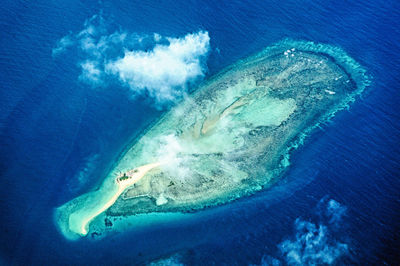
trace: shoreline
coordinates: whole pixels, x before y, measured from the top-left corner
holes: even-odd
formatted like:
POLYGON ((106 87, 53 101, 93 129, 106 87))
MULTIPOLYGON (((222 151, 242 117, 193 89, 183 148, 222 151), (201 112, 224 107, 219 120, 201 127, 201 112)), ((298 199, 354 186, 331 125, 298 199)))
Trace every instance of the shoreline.
MULTIPOLYGON (((126 169, 126 165, 142 165, 140 161, 136 161, 131 157, 130 153, 137 154, 132 149, 132 145, 123 150, 127 151, 113 164, 116 166, 109 174, 100 189, 83 195, 63 205, 57 210, 56 221, 59 225, 62 232, 65 236, 69 232, 75 234, 79 231, 81 236, 88 233, 89 225, 96 217, 113 206, 120 196, 128 187, 141 180, 144 174, 130 185, 114 187, 115 191, 110 194, 113 187, 109 190, 111 176, 115 175, 115 169, 118 165, 122 169, 126 169), (102 207, 99 209, 91 205, 99 197, 102 207), (63 226, 59 223, 67 218, 67 227, 63 226), (81 226, 76 226, 80 220, 81 226)), ((308 42, 299 42, 293 41, 286 44, 290 47, 302 48, 308 51, 324 54, 332 58, 338 67, 345 71, 354 82, 355 87, 353 91, 349 92, 342 100, 333 106, 314 123, 306 128, 295 134, 295 137, 288 142, 286 147, 286 151, 279 163, 279 168, 283 171, 290 165, 289 161, 291 150, 296 149, 303 144, 305 138, 316 128, 322 123, 330 119, 339 111, 347 107, 365 88, 369 83, 368 78, 361 66, 339 48, 327 45, 321 45, 308 42)), ((200 95, 215 82, 231 72, 238 73, 244 68, 263 60, 272 51, 281 51, 288 48, 283 44, 289 40, 285 40, 268 48, 257 54, 233 64, 201 84, 199 88, 193 92, 192 97, 200 95)), ((165 113, 145 132, 141 136, 145 136, 151 139, 154 134, 153 129, 168 120, 172 109, 165 113)), ((278 171, 268 183, 271 185, 276 182, 281 175, 278 171)), ((162 205, 157 213, 161 214, 170 212, 164 210, 162 205)), ((148 213, 142 211, 141 216, 146 214, 155 213, 151 209, 148 213)), ((199 200, 206 203, 202 204, 207 207, 207 199, 199 200)), ((223 199, 218 205, 226 203, 223 199)), ((140 141, 139 137, 132 142, 136 142, 140 141)), ((234 198, 238 198, 236 195, 230 195, 234 198)), ((213 131, 214 124, 209 130, 213 131)), ((174 213, 180 212, 178 208, 174 213)), ((194 210, 200 212, 201 208, 194 210)), ((128 211, 128 215, 132 215, 128 211)))
POLYGON ((152 163, 135 168, 135 170, 131 176, 126 180, 118 182, 118 176, 117 181, 118 189, 116 193, 98 210, 90 216, 83 220, 82 223, 81 229, 79 233, 84 236, 87 235, 90 223, 93 220, 99 215, 104 212, 114 204, 115 202, 126 189, 134 184, 144 177, 146 174, 154 168, 158 167, 161 163, 152 163))

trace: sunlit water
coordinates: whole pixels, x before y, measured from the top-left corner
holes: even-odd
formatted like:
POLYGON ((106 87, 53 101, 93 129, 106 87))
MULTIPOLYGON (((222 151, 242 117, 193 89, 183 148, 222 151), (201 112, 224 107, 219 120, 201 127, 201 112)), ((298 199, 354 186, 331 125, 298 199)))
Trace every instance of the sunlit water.
MULTIPOLYGON (((218 264, 257 264, 274 262, 293 263, 290 251, 300 253, 303 264, 313 262, 319 256, 326 263, 334 262, 364 264, 384 261, 393 265, 398 260, 400 211, 399 196, 399 127, 398 104, 400 100, 398 70, 400 37, 397 29, 400 18, 398 1, 389 1, 352 3, 337 1, 333 3, 295 1, 226 3, 177 1, 151 3, 123 1, 37 3, 9 1, 1 6, 1 61, 0 117, 1 231, 1 258, 6 264, 35 265, 76 264, 144 264, 162 258, 188 264, 200 264, 205 261, 218 264), (125 231, 94 241, 91 236, 75 241, 69 241, 58 231, 53 220, 54 209, 75 197, 98 187, 124 148, 161 114, 153 94, 135 98, 117 79, 103 81, 103 85, 93 86, 80 80, 81 71, 77 63, 87 55, 72 47, 59 56, 53 56, 52 51, 62 37, 82 31, 85 20, 100 12, 113 25, 110 33, 119 28, 139 35, 180 37, 203 30, 208 32, 210 39, 206 78, 230 64, 287 37, 330 44, 343 48, 348 54, 365 67, 372 78, 372 85, 349 110, 340 113, 330 122, 314 132, 303 147, 293 153, 289 170, 279 184, 268 190, 224 206, 208 210, 183 221, 164 223, 154 216, 156 226, 150 227, 136 220, 135 230, 125 231), (304 238, 310 233, 319 237, 318 245, 308 253, 298 247, 309 244, 304 238)), ((155 44, 148 42, 148 48, 155 44)))

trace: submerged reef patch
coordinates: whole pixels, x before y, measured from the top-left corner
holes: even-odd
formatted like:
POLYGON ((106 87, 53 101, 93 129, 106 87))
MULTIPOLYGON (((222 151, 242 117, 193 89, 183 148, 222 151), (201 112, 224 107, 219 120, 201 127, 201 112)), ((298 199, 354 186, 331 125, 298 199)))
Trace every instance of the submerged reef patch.
POLYGON ((198 88, 192 95, 170 110, 126 151, 109 174, 100 189, 78 197, 57 209, 55 218, 62 232, 70 238, 87 234, 91 220, 104 211, 107 217, 119 217, 149 213, 194 212, 207 207, 223 204, 271 186, 289 165, 290 150, 297 148, 312 129, 333 116, 337 111, 346 107, 369 83, 365 70, 342 50, 331 46, 299 41, 284 40, 251 57, 240 61, 211 78, 198 88), (139 177, 142 167, 154 165, 139 177), (132 182, 122 188, 124 182, 132 182))

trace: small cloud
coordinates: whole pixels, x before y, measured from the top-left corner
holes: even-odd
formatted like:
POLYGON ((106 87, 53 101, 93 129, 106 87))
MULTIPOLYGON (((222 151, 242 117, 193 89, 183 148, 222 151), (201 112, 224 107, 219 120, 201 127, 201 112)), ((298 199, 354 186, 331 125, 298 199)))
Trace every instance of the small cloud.
POLYGON ((189 34, 182 38, 167 38, 170 44, 166 45, 157 44, 152 51, 143 51, 139 50, 133 51, 126 51, 124 57, 108 63, 106 69, 111 73, 118 76, 121 82, 129 87, 136 92, 141 92, 145 90, 159 102, 172 101, 181 96, 185 90, 187 83, 191 82, 204 75, 204 69, 202 60, 208 52, 209 48, 209 36, 207 32, 199 32, 194 34, 189 34))
POLYGON ((343 217, 346 215, 347 209, 345 206, 343 206, 338 202, 332 199, 327 198, 329 197, 325 197, 320 200, 320 201, 317 206, 317 211, 321 219, 322 221, 322 219, 326 220, 326 222, 334 226, 340 226, 340 223, 343 217))
POLYGON ((160 34, 156 33, 154 33, 153 36, 155 42, 159 42, 162 38, 162 36, 160 34))
POLYGON ((145 156, 150 156, 150 154, 156 154, 154 160, 162 163, 162 167, 163 171, 167 173, 176 180, 183 181, 190 177, 192 172, 188 166, 188 161, 193 160, 192 156, 185 155, 183 146, 179 138, 174 134, 167 134, 169 135, 164 135, 157 138, 146 139, 146 143, 145 146, 147 147, 146 151, 148 151, 149 155, 145 154, 145 156))
POLYGON ((327 226, 320 224, 316 224, 299 219, 296 219, 295 224, 296 236, 292 239, 283 241, 279 246, 280 250, 285 256, 287 263, 291 265, 308 265, 331 264, 340 257, 348 253, 348 244, 338 242, 331 238, 329 231, 327 226))
POLYGON ((349 250, 348 244, 342 242, 335 238, 335 231, 340 225, 341 220, 347 208, 331 198, 329 201, 326 197, 321 199, 317 206, 317 212, 319 215, 319 222, 305 221, 298 217, 295 221, 295 235, 291 238, 286 240, 279 244, 279 248, 282 253, 287 264, 292 265, 310 265, 331 264, 335 262, 340 258, 348 254, 349 250), (327 223, 323 221, 328 221, 327 223))
POLYGON ((202 31, 184 36, 180 38, 164 37, 157 33, 150 35, 140 35, 123 31, 107 22, 101 15, 96 15, 85 21, 84 28, 76 34, 70 34, 60 39, 57 45, 53 50, 53 56, 65 51, 67 47, 75 46, 81 59, 78 63, 82 70, 79 79, 92 85, 101 86, 104 81, 109 78, 118 80, 122 85, 129 88, 136 94, 146 93, 161 105, 174 101, 185 93, 188 85, 203 77, 205 72, 205 59, 208 54, 210 38, 208 32, 202 31))
POLYGON ((161 259, 154 261, 149 264, 151 266, 184 266, 184 265, 181 261, 181 257, 179 254, 175 254, 170 257, 161 259))
POLYGON ((103 72, 99 67, 99 65, 97 61, 92 61, 88 60, 86 61, 81 63, 80 65, 82 69, 82 72, 79 78, 81 80, 87 83, 95 85, 101 83, 102 79, 103 72))
POLYGON ((77 35, 78 39, 80 37, 90 36, 94 37, 99 36, 106 33, 107 31, 107 24, 105 20, 102 15, 98 15, 96 14, 91 17, 84 22, 84 29, 80 31, 77 35))
POLYGON ((248 266, 281 266, 282 264, 280 260, 270 256, 266 255, 264 255, 261 260, 260 264, 251 264, 248 266))
POLYGON ((328 205, 326 211, 326 216, 329 217, 329 222, 333 224, 336 224, 341 221, 342 218, 345 213, 346 213, 347 209, 347 208, 343 206, 335 200, 331 199, 330 201, 329 199, 328 205))
POLYGON ((72 46, 74 45, 74 41, 71 35, 66 35, 58 41, 56 47, 52 49, 52 55, 53 57, 58 55, 66 51, 67 48, 72 46))

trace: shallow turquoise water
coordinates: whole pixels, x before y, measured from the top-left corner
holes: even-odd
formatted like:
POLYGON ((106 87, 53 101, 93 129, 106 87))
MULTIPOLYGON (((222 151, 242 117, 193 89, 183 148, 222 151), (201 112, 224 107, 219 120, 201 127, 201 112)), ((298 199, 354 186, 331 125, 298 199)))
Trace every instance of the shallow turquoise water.
POLYGON ((213 2, 144 2, 119 1, 51 3, 44 2, 8 1, 1 6, 0 93, 0 176, 2 199, 0 203, 2 219, 0 245, 1 258, 7 264, 32 265, 77 264, 142 264, 164 257, 178 256, 177 260, 187 264, 199 264, 203 261, 219 264, 247 264, 273 260, 289 262, 287 255, 280 245, 286 240, 296 243, 296 233, 314 232, 294 225, 297 219, 328 228, 320 246, 336 247, 336 243, 345 243, 347 247, 338 259, 341 263, 365 264, 369 262, 394 264, 398 261, 399 187, 399 108, 399 82, 398 75, 400 34, 397 29, 400 16, 398 1, 364 1, 359 3, 314 1, 222 2, 217 5, 213 2), (51 52, 60 38, 71 32, 80 31, 85 20, 100 12, 118 27, 140 34, 158 33, 164 36, 183 36, 188 33, 206 29, 210 36, 210 51, 207 62, 207 77, 228 65, 286 37, 326 43, 341 47, 364 66, 373 78, 372 86, 349 110, 338 114, 333 121, 319 130, 292 157, 292 167, 280 184, 271 190, 226 206, 210 210, 188 221, 120 234, 98 241, 88 238, 73 242, 65 240, 55 227, 52 218, 54 208, 75 197, 98 186, 126 144, 160 113, 148 97, 134 99, 115 81, 103 88, 92 89, 76 78, 81 74, 76 61, 84 55, 73 49, 67 51, 65 56, 54 59, 51 52), (339 223, 330 222, 333 216, 328 211, 330 198, 346 209, 339 223))

